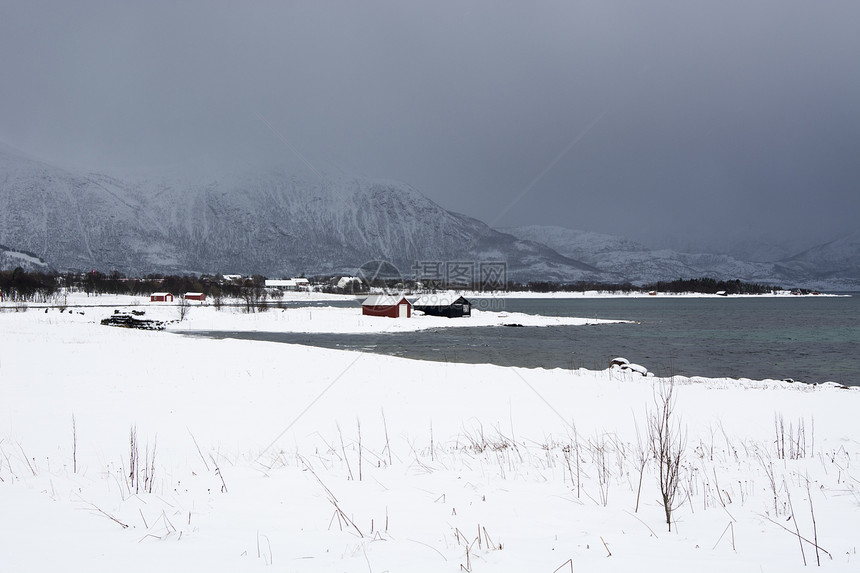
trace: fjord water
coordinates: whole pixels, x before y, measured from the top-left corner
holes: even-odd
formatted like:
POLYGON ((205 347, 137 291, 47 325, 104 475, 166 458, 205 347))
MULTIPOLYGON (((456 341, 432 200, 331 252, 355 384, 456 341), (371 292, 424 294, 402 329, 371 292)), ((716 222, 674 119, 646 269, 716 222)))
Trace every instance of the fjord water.
MULTIPOLYGON (((506 301, 507 310, 550 315, 569 315, 593 318, 620 318, 637 321, 632 325, 610 325, 576 329, 572 327, 551 328, 540 339, 552 339, 547 347, 557 351, 568 350, 568 367, 604 368, 611 357, 622 356, 645 366, 657 374, 762 379, 793 379, 813 383, 829 381, 860 386, 860 298, 856 297, 751 297, 685 298, 655 297, 631 299, 575 299, 557 300, 523 299, 506 301)), ((541 342, 534 340, 533 351, 541 353, 541 342)))
POLYGON ((764 379, 791 379, 812 383, 831 381, 849 385, 860 385, 860 297, 736 297, 694 298, 661 296, 642 298, 556 299, 474 299, 474 307, 491 310, 557 316, 633 320, 633 324, 507 328, 503 327, 472 327, 385 334, 207 333, 213 336, 238 337, 380 353, 425 360, 495 364, 524 367, 605 369, 610 359, 619 355, 642 365, 658 375, 673 375, 764 379))

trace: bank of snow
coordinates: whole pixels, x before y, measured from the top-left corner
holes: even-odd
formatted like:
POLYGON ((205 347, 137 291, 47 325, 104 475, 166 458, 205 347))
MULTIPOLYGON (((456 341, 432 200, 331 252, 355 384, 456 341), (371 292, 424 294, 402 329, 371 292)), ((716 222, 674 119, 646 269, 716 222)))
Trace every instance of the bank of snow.
POLYGON ((659 501, 655 465, 642 446, 655 394, 667 381, 611 371, 536 370, 430 362, 274 343, 190 338, 170 333, 108 328, 93 323, 90 314, 0 313, 0 571, 78 570, 99 571, 207 570, 211 573, 258 570, 311 571, 641 571, 796 571, 819 558, 828 571, 856 571, 860 501, 858 391, 771 381, 677 379, 675 416, 686 438, 674 528, 669 533, 659 501), (643 475, 640 507, 635 511, 640 467, 643 475), (132 430, 138 447, 129 447, 132 430))

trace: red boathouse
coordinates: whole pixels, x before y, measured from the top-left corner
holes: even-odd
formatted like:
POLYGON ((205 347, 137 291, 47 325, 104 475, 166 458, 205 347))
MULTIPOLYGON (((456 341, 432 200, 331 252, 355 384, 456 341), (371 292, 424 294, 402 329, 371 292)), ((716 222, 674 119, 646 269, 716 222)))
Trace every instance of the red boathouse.
POLYGON ((400 295, 391 296, 389 295, 373 295, 365 299, 362 305, 362 314, 369 316, 381 316, 395 318, 410 318, 412 314, 412 305, 404 296, 400 295))

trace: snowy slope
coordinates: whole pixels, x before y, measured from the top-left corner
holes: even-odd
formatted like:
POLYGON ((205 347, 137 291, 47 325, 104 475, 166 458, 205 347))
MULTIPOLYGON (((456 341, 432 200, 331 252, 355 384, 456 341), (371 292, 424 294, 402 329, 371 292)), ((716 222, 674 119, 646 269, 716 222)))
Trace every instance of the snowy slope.
POLYGON ((796 255, 778 262, 776 267, 784 274, 796 276, 802 279, 806 277, 836 279, 842 279, 848 282, 860 283, 860 230, 827 243, 815 246, 796 255))
POLYGON ((161 245, 164 233, 157 220, 147 216, 145 206, 135 198, 134 190, 122 182, 105 176, 77 174, 0 150, 0 202, 3 206, 0 216, 0 242, 12 249, 34 253, 58 268, 95 269, 130 268, 135 262, 135 250, 139 244, 161 245))
POLYGON ((767 280, 774 276, 772 265, 744 262, 725 255, 679 253, 671 250, 651 250, 640 244, 621 237, 574 230, 552 226, 529 226, 505 229, 505 231, 518 237, 543 243, 567 256, 579 259, 605 271, 619 273, 635 283, 644 283, 662 280, 708 276, 723 279, 739 279, 751 281, 767 280))
POLYGON ((19 268, 28 272, 48 272, 51 270, 49 265, 42 259, 34 255, 9 249, 0 243, 0 270, 12 270, 19 268))

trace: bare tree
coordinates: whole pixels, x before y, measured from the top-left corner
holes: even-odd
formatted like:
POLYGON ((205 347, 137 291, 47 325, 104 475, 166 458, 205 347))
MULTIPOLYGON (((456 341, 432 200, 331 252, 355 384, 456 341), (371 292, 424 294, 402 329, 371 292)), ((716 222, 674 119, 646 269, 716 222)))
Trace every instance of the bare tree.
POLYGON ((187 299, 182 295, 179 300, 178 306, 179 322, 183 321, 186 317, 190 309, 190 304, 187 299))
POLYGON ((670 532, 672 523, 672 513, 675 508, 675 499, 678 491, 681 463, 686 443, 686 439, 674 414, 675 399, 673 394, 674 388, 674 380, 659 386, 654 395, 655 409, 649 412, 649 438, 653 455, 658 467, 658 483, 667 524, 670 532))
POLYGON ((217 285, 213 285, 210 290, 210 294, 212 298, 213 304, 216 310, 220 310, 222 306, 223 302, 223 297, 221 289, 217 285))

